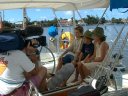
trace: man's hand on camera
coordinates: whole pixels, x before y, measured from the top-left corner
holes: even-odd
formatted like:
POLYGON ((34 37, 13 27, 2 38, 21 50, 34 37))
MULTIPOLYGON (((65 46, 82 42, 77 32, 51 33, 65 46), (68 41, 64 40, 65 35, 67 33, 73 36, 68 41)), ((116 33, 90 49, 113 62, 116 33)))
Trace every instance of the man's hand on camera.
POLYGON ((32 47, 33 46, 29 46, 31 45, 29 44, 26 50, 26 53, 29 58, 30 58, 33 63, 40 61, 39 60, 39 53, 38 55, 36 51, 39 51, 37 49, 32 47))

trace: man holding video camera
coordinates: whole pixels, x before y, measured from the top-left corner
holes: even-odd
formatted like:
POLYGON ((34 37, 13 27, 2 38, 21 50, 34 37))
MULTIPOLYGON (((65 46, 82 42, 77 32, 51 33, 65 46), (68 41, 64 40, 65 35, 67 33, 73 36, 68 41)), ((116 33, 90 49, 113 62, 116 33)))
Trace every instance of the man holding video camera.
MULTIPOLYGON (((4 53, 0 53, 0 85, 0 96, 7 95, 9 95, 10 96, 15 94, 15 96, 23 96, 24 91, 20 92, 22 95, 17 95, 18 93, 18 92, 26 80, 31 80, 34 84, 39 90, 39 91, 43 91, 47 89, 46 82, 47 69, 42 66, 37 64, 39 60, 39 56, 37 48, 35 48, 32 46, 36 44, 34 43, 38 43, 37 40, 31 40, 28 42, 21 42, 19 43, 25 43, 19 45, 24 45, 21 50, 9 50, 3 54, 4 53)), ((25 40, 20 40, 23 41, 25 40)))

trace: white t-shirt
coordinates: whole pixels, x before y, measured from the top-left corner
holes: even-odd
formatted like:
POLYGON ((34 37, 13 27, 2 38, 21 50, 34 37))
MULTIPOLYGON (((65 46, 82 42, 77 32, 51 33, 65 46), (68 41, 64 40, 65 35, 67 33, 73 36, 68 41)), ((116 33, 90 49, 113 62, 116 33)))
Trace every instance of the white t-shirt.
POLYGON ((25 80, 25 78, 23 74, 23 72, 28 72, 32 71, 35 67, 35 66, 26 55, 26 54, 21 51, 17 50, 13 51, 9 51, 9 53, 8 51, 9 55, 6 55, 0 54, 0 94, 4 95, 8 94, 17 88, 18 88, 22 85, 25 80))
POLYGON ((67 50, 68 50, 74 53, 75 55, 75 53, 80 51, 82 46, 83 40, 82 38, 76 39, 78 38, 75 38, 72 43, 67 50))

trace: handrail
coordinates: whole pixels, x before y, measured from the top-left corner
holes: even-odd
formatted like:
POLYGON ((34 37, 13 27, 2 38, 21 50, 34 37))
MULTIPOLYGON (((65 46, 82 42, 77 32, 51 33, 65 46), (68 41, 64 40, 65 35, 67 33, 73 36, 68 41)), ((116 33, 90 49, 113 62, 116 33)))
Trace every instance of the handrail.
MULTIPOLYGON (((114 50, 115 46, 117 43, 119 39, 120 38, 123 31, 125 27, 126 23, 124 25, 118 34, 117 38, 115 39, 114 43, 108 53, 105 57, 102 63, 102 66, 104 66, 108 64, 109 62, 109 57, 113 56, 112 55, 112 51, 114 50)), ((100 68, 99 67, 97 71, 94 75, 94 78, 97 77, 98 72, 100 71, 100 68)), ((94 79, 92 79, 90 83, 91 84, 94 79)), ((104 69, 102 68, 101 68, 102 71, 104 69)))
MULTIPOLYGON (((128 36, 128 31, 125 37, 122 45, 119 51, 119 55, 116 56, 115 61, 111 69, 112 71, 117 64, 115 63, 119 60, 118 59, 120 56, 125 47, 125 46, 128 41, 127 42, 128 36)), ((110 75, 112 72, 111 70, 110 75)))
POLYGON ((44 96, 48 96, 59 93, 70 90, 77 88, 79 85, 77 84, 78 85, 73 85, 61 88, 60 90, 60 88, 53 90, 42 93, 44 96))

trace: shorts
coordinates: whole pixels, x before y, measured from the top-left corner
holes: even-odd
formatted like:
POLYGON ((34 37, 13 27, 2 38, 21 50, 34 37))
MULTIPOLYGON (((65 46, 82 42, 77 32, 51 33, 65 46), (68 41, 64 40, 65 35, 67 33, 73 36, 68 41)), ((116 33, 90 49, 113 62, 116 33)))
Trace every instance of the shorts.
POLYGON ((81 62, 88 70, 93 71, 95 71, 93 70, 97 68, 97 65, 99 65, 99 62, 95 62, 85 63, 81 62))
POLYGON ((74 60, 74 56, 71 54, 66 54, 62 59, 64 65, 68 63, 70 63, 74 60))
POLYGON ((75 69, 74 65, 70 63, 69 63, 65 65, 60 69, 60 70, 56 72, 55 76, 54 76, 49 80, 47 84, 48 84, 48 86, 49 90, 53 90, 60 86, 60 84, 64 83, 63 82, 68 80, 73 73, 75 69))
POLYGON ((33 76, 30 80, 38 89, 40 85, 41 84, 42 78, 41 78, 38 76, 33 76))

